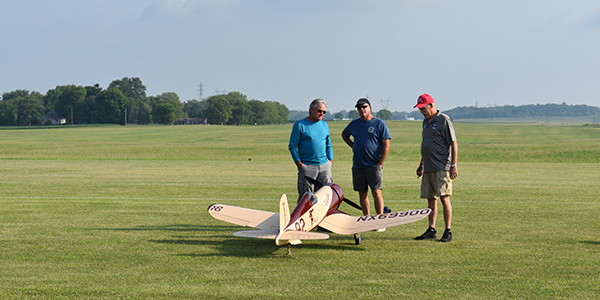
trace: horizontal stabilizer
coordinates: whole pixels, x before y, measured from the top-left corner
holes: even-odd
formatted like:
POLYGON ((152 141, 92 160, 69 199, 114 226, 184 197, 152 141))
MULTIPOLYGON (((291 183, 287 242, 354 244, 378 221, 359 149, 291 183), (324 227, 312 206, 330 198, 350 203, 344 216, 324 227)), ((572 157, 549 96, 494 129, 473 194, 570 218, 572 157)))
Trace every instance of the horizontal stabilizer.
POLYGON ((216 219, 238 225, 243 226, 251 227, 264 230, 279 229, 279 214, 277 213, 270 212, 252 209, 240 207, 221 204, 213 204, 208 207, 208 212, 216 219))
POLYGON ((234 236, 243 237, 255 238, 268 239, 274 239, 278 236, 279 230, 246 230, 244 231, 238 231, 233 233, 234 236))
POLYGON ((299 240, 320 239, 328 239, 331 235, 324 233, 313 232, 299 231, 293 230, 289 230, 284 232, 279 236, 279 239, 284 240, 299 240))
POLYGON ((417 221, 429 215, 432 210, 428 208, 423 209, 418 209, 407 211, 387 213, 377 215, 365 216, 351 216, 340 211, 335 211, 326 217, 319 225, 324 228, 338 234, 352 234, 400 225, 406 224, 417 221))

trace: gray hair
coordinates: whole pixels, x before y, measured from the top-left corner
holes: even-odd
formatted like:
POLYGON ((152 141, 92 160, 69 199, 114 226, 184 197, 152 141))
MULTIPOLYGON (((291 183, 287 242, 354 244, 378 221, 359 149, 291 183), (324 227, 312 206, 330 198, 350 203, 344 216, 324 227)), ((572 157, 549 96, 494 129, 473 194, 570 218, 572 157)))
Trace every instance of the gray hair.
POLYGON ((319 98, 318 98, 314 100, 313 100, 310 105, 309 107, 310 109, 314 109, 318 106, 322 104, 326 106, 327 106, 326 102, 323 100, 319 98))

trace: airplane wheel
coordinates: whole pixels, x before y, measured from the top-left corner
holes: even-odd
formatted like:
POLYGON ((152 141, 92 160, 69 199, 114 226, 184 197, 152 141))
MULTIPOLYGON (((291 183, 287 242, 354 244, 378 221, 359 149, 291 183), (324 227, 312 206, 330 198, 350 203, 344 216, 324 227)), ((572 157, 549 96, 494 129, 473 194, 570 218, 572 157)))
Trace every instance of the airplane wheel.
POLYGON ((361 245, 362 243, 362 238, 360 234, 355 234, 354 236, 355 240, 355 244, 357 245, 361 245))

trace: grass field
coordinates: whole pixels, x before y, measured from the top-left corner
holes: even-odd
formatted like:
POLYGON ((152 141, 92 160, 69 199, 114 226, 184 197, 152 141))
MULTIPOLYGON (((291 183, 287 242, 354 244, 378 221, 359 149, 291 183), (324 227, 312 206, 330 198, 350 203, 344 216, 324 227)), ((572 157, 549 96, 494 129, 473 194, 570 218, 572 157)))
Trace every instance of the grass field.
MULTIPOLYGON (((600 128, 591 126, 542 126, 538 124, 481 124, 456 122, 455 127, 459 142, 459 176, 454 182, 452 243, 413 240, 427 228, 426 220, 363 235, 363 245, 356 246, 352 237, 334 235, 328 240, 307 241, 292 248, 292 255, 286 255, 286 247, 276 247, 273 241, 237 238, 230 234, 243 228, 213 219, 205 209, 214 202, 277 211, 279 195, 284 192, 294 197, 296 172, 287 148, 291 124, 270 126, 130 126, 0 130, 0 299, 329 299, 391 299, 596 299, 600 297, 600 235, 598 231, 600 208, 600 128)), ((419 159, 420 122, 388 122, 393 139, 390 154, 384 169, 384 199, 394 211, 426 207, 426 201, 419 199, 419 183, 415 171, 419 159)), ((351 200, 358 197, 351 187, 351 151, 339 136, 347 122, 330 122, 334 151, 333 176, 351 200)), ((355 215, 359 212, 344 204, 340 208, 355 215)), ((444 229, 440 211, 437 229, 444 229)))

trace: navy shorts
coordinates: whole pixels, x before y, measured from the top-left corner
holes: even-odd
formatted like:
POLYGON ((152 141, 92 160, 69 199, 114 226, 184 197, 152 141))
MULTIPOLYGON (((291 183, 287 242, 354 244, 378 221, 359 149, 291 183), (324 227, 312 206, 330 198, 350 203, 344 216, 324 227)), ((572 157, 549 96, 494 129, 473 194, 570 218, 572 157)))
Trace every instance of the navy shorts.
POLYGON ((354 191, 363 192, 367 192, 369 187, 373 190, 382 190, 382 171, 379 167, 379 165, 376 165, 365 168, 352 168, 353 183, 354 191))

